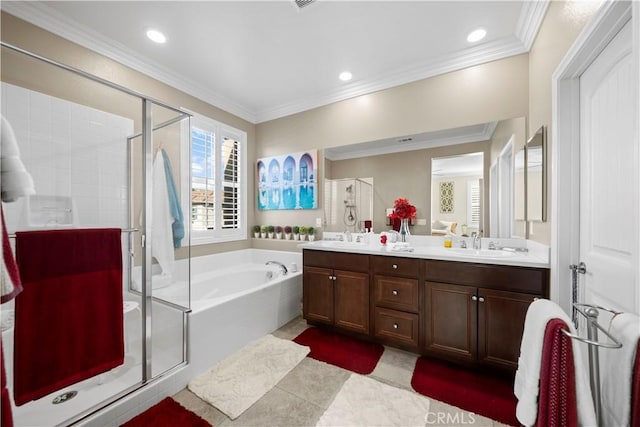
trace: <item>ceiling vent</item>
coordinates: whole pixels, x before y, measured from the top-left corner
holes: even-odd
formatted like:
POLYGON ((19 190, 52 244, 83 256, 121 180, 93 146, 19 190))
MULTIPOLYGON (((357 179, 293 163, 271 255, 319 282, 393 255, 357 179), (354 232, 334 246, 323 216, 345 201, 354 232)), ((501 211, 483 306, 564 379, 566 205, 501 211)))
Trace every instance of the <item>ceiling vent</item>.
POLYGON ((315 0, 295 0, 296 5, 301 9, 315 2, 315 0))

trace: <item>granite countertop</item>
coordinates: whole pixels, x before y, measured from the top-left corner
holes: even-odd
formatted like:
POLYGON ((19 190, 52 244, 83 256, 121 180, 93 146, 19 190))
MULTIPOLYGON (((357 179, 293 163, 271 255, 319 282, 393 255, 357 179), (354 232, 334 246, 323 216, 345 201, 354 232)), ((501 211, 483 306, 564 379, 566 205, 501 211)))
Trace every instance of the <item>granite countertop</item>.
POLYGON ((329 233, 324 240, 302 243, 297 247, 304 249, 400 257, 454 261, 487 264, 529 267, 549 268, 549 247, 539 243, 522 239, 510 239, 482 238, 482 250, 471 249, 471 239, 454 238, 453 248, 444 248, 443 237, 425 236, 410 236, 407 244, 389 243, 385 245, 380 244, 380 234, 352 234, 352 241, 338 240, 342 233, 329 233), (526 248, 527 252, 510 249, 498 250, 487 249, 491 241, 499 247, 520 248, 526 248), (467 249, 460 248, 462 239, 467 241, 467 249))

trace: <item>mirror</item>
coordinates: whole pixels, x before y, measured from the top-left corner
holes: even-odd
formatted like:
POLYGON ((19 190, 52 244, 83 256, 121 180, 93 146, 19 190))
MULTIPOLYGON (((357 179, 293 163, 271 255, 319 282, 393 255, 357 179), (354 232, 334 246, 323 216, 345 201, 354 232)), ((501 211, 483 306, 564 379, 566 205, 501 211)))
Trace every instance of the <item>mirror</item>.
POLYGON ((526 145, 526 196, 527 220, 537 222, 547 222, 547 167, 546 156, 547 154, 546 127, 544 126, 537 130, 535 134, 530 138, 526 145))
MULTIPOLYGON (((438 219, 432 206, 432 159, 468 155, 472 153, 482 153, 483 168, 479 200, 480 211, 476 214, 481 218, 478 228, 486 236, 490 235, 492 213, 489 205, 490 183, 489 170, 506 144, 511 141, 518 150, 526 144, 525 117, 514 118, 416 134, 412 134, 324 149, 324 171, 325 185, 330 180, 365 178, 371 182, 373 230, 377 232, 389 229, 385 215, 398 197, 407 198, 417 209, 417 219, 411 227, 411 234, 432 235, 432 221, 438 219)), ((325 201, 329 193, 324 191, 325 225, 332 214, 327 209, 330 204, 325 201)), ((462 225, 467 223, 467 233, 472 232, 467 220, 458 225, 456 234, 462 234, 462 225)))

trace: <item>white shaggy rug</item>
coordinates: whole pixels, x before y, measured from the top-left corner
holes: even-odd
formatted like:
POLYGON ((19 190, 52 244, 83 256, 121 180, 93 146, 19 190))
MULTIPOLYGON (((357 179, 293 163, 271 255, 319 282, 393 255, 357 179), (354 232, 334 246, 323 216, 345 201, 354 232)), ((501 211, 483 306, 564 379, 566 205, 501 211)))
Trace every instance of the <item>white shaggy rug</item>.
POLYGON ((278 338, 271 335, 267 335, 249 344, 212 367, 208 371, 189 382, 188 388, 199 397, 213 405, 234 420, 276 385, 280 380, 303 360, 310 351, 309 347, 302 346, 292 341, 278 338))
POLYGON ((356 374, 352 374, 347 380, 330 405, 316 424, 317 427, 334 426, 396 426, 400 427, 417 426, 424 427, 431 402, 423 396, 407 390, 397 388, 380 382, 368 377, 356 374))

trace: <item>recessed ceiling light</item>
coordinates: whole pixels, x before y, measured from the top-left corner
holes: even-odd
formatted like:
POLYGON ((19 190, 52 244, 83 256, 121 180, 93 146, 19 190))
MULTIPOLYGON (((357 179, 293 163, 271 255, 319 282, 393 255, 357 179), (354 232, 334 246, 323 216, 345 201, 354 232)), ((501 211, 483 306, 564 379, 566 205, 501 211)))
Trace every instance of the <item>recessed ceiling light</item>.
POLYGON ((483 39, 486 35, 486 30, 481 28, 480 28, 471 32, 467 37, 467 41, 471 43, 474 43, 479 41, 483 39))
POLYGON ((146 33, 147 37, 151 40, 157 43, 161 44, 166 42, 166 38, 164 34, 157 30, 151 29, 149 29, 146 33))
POLYGON ((352 74, 348 71, 344 71, 339 75, 339 79, 343 81, 348 81, 352 79, 352 74))

